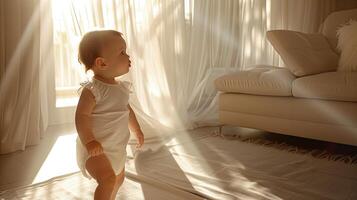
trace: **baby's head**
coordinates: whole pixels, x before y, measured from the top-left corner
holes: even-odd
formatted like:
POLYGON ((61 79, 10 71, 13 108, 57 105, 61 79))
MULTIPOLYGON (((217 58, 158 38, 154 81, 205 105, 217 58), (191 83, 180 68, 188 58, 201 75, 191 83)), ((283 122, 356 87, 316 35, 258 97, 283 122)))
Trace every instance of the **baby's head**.
POLYGON ((80 42, 79 47, 79 52, 78 56, 79 62, 85 65, 86 71, 91 70, 95 73, 94 74, 102 76, 104 78, 113 78, 117 76, 123 75, 129 71, 130 63, 129 56, 126 52, 126 44, 120 32, 113 30, 99 30, 86 33, 80 42))

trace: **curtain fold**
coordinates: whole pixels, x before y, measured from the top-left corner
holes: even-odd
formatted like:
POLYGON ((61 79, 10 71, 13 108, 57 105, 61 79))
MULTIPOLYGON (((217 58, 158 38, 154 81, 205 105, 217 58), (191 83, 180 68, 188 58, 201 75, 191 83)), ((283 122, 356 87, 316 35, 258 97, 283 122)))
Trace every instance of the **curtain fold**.
POLYGON ((0 109, 0 154, 12 152, 18 150, 24 150, 26 146, 38 144, 43 135, 46 128, 48 119, 47 115, 46 88, 46 68, 42 65, 48 58, 44 57, 45 49, 40 50, 43 45, 44 36, 43 21, 51 17, 45 13, 48 9, 46 1, 34 0, 29 1, 13 0, 4 0, 0 2, 1 8, 1 35, 0 46, 1 50, 0 109))
MULTIPOLYGON (((271 18, 272 20, 270 28, 276 29, 277 28, 304 32, 311 33, 318 32, 320 26, 323 21, 331 12, 336 10, 337 0, 266 0, 270 6, 267 7, 270 11, 271 18)), ((339 2, 343 2, 345 0, 339 0, 339 2)))

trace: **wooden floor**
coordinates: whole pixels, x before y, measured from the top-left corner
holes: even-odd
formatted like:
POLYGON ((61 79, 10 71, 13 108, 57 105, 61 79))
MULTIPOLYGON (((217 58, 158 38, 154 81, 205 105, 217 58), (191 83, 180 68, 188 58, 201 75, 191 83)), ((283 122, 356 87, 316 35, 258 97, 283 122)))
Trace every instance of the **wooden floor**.
POLYGON ((68 158, 60 155, 62 151, 73 151, 73 143, 70 149, 62 144, 58 145, 62 141, 69 140, 69 139, 73 141, 76 136, 76 132, 74 124, 65 124, 48 127, 45 136, 39 145, 27 147, 25 151, 19 151, 8 154, 0 155, 0 191, 15 187, 27 185, 49 179, 53 177, 73 172, 74 171, 78 171, 75 161, 75 154, 68 158), (59 165, 52 161, 55 160, 62 162, 66 162, 65 165, 59 165), (55 147, 56 152, 53 151, 55 147))

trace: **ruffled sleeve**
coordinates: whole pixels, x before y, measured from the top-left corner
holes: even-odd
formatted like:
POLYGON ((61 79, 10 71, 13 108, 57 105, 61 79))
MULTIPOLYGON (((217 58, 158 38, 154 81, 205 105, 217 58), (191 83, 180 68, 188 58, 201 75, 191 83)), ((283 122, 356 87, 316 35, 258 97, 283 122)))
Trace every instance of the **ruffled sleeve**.
POLYGON ((126 91, 129 93, 133 93, 133 87, 131 82, 127 81, 122 81, 121 83, 126 91))
POLYGON ((97 103, 101 100, 101 96, 102 96, 100 92, 100 88, 99 90, 98 85, 93 82, 89 81, 87 81, 79 84, 82 86, 80 90, 82 91, 84 87, 85 88, 86 88, 91 91, 91 92, 95 98, 96 103, 97 103))

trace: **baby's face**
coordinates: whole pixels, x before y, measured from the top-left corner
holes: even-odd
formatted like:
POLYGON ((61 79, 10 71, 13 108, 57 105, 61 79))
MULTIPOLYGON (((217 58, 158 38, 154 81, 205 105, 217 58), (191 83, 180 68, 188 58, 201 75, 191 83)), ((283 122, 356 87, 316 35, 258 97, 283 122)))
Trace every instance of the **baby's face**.
POLYGON ((130 62, 129 56, 126 52, 126 44, 123 38, 119 36, 109 36, 111 37, 107 45, 107 46, 104 47, 102 52, 105 64, 106 65, 108 66, 106 72, 108 76, 115 77, 125 74, 128 72, 131 65, 131 60, 130 62))

